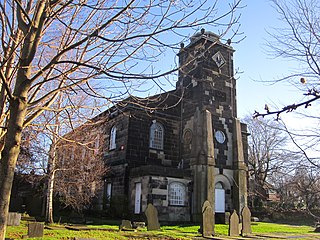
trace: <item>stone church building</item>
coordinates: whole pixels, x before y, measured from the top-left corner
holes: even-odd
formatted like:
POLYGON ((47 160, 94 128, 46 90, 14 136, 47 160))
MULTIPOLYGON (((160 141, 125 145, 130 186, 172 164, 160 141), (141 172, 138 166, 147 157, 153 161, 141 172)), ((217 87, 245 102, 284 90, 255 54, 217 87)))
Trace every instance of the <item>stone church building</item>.
POLYGON ((221 42, 216 34, 204 30, 192 36, 188 45, 182 45, 178 54, 180 67, 178 79, 175 90, 140 100, 138 105, 131 99, 127 99, 96 117, 92 120, 103 122, 97 128, 102 140, 102 151, 101 158, 110 168, 104 179, 104 188, 97 200, 97 207, 101 210, 113 209, 123 204, 123 210, 134 217, 142 216, 149 202, 157 208, 160 221, 187 221, 200 222, 202 217, 202 205, 205 200, 209 200, 217 216, 235 210, 239 213, 247 203, 247 134, 246 125, 241 123, 237 117, 236 94, 236 81, 234 77, 233 55, 234 51, 230 45, 221 42))

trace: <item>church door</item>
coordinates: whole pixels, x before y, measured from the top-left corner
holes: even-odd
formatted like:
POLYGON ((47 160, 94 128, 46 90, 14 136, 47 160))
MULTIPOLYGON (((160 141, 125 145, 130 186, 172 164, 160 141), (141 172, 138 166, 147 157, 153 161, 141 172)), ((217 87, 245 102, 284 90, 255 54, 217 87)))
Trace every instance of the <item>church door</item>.
POLYGON ((135 186, 135 208, 134 213, 136 214, 140 214, 141 208, 141 183, 136 183, 135 186))
POLYGON ((215 186, 215 212, 218 213, 225 213, 225 191, 221 182, 217 182, 215 186))

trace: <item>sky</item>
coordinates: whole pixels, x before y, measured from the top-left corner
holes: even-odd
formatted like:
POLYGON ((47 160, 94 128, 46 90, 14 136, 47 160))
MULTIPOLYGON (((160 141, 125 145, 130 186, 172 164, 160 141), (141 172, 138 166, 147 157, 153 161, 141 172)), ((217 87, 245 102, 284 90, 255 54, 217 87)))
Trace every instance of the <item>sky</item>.
MULTIPOLYGON (((272 32, 275 27, 279 27, 285 23, 279 20, 279 16, 274 9, 270 0, 242 0, 246 7, 242 9, 241 24, 241 28, 247 38, 240 43, 233 46, 235 50, 234 57, 234 65, 243 73, 238 76, 237 85, 237 95, 238 117, 243 118, 248 115, 252 115, 256 109, 259 112, 265 112, 264 107, 266 103, 271 110, 276 108, 280 109, 287 105, 300 102, 305 98, 302 91, 287 83, 268 84, 266 81, 278 79, 284 76, 290 75, 295 69, 299 68, 299 63, 291 61, 287 59, 276 58, 268 53, 268 48, 265 44, 272 39, 267 32, 272 32)), ((283 113, 280 117, 287 126, 290 131, 301 134, 311 134, 315 136, 320 128, 320 124, 318 120, 310 117, 306 117, 299 114, 299 111, 308 116, 319 116, 320 105, 313 104, 312 106, 306 109, 302 108, 292 113, 283 113)), ((306 138, 299 136, 296 140, 300 146, 303 146, 309 157, 318 157, 319 153, 318 144, 314 144, 317 138, 306 138)), ((300 83, 300 77, 297 77, 297 83, 300 83)))
MULTIPOLYGON (((269 54, 270 50, 265 44, 272 39, 268 32, 272 32, 275 27, 279 27, 285 23, 278 19, 279 17, 272 5, 271 0, 242 0, 242 6, 245 6, 239 11, 241 14, 240 21, 241 25, 240 30, 246 38, 239 43, 231 44, 235 51, 234 56, 234 62, 235 70, 241 72, 235 76, 237 80, 237 95, 238 117, 243 118, 248 115, 252 115, 256 111, 263 112, 266 103, 272 109, 280 108, 293 103, 298 103, 303 97, 303 93, 288 83, 283 83, 271 84, 265 82, 274 80, 290 74, 292 70, 298 67, 297 63, 291 62, 286 59, 275 58, 269 54)), ((166 64, 173 64, 168 59, 177 58, 176 54, 169 53, 166 57, 166 64)), ((211 29, 204 26, 205 30, 218 33, 216 29, 211 29)), ((169 86, 170 91, 175 86, 169 86)), ((290 119, 291 115, 284 117, 290 119)), ((298 83, 301 78, 297 78, 298 83)))
MULTIPOLYGON (((296 63, 290 62, 284 59, 276 58, 270 54, 270 49, 265 45, 271 38, 268 32, 272 32, 275 27, 279 27, 283 23, 277 18, 279 17, 269 0, 242 0, 246 6, 242 11, 240 20, 241 24, 241 29, 246 37, 242 42, 233 46, 236 51, 234 55, 234 61, 235 67, 242 73, 238 75, 237 85, 238 103, 238 117, 242 117, 246 115, 251 114, 256 110, 262 113, 266 103, 271 108, 280 107, 296 102, 301 99, 302 93, 298 91, 292 86, 287 83, 282 83, 272 84, 265 82, 276 79, 289 74, 292 69, 296 67, 296 63)), ((298 77, 297 81, 301 81, 298 77)))

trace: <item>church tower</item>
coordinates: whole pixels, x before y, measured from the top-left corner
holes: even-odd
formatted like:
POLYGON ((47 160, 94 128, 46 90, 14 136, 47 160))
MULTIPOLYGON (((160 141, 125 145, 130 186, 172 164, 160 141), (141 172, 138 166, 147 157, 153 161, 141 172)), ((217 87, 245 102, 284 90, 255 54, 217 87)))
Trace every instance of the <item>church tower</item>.
POLYGON ((226 212, 230 212, 235 209, 239 213, 247 203, 247 181, 246 177, 247 169, 245 162, 246 148, 242 143, 246 138, 246 126, 237 119, 236 98, 236 81, 234 77, 233 56, 234 51, 229 42, 225 44, 220 41, 219 36, 211 32, 202 31, 194 35, 187 46, 181 46, 179 57, 180 70, 177 87, 183 94, 181 106, 182 147, 181 156, 185 167, 191 169, 193 178, 192 195, 192 220, 200 223, 202 206, 206 199, 210 202, 216 216, 223 218, 226 212))

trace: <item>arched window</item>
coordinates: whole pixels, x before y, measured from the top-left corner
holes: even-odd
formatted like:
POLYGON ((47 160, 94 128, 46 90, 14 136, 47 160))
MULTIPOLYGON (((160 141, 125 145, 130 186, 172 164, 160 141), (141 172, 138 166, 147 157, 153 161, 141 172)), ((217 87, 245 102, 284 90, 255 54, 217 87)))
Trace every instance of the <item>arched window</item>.
POLYGON ((186 197, 186 188, 184 184, 183 183, 175 182, 174 182, 169 185, 169 204, 172 205, 179 206, 183 206, 185 205, 186 197))
POLYGON ((106 182, 106 190, 105 188, 106 194, 106 206, 109 207, 110 207, 111 198, 112 194, 112 183, 108 182, 107 184, 106 182))
POLYGON ((115 126, 113 126, 110 132, 110 141, 109 150, 112 150, 116 148, 116 132, 117 130, 115 126))
POLYGON ((154 121, 151 126, 150 129, 150 145, 149 143, 150 148, 159 149, 163 149, 163 145, 164 131, 163 126, 159 123, 155 121, 154 121))
POLYGON ((225 211, 225 190, 222 182, 217 182, 215 185, 215 212, 218 213, 224 213, 225 211))

